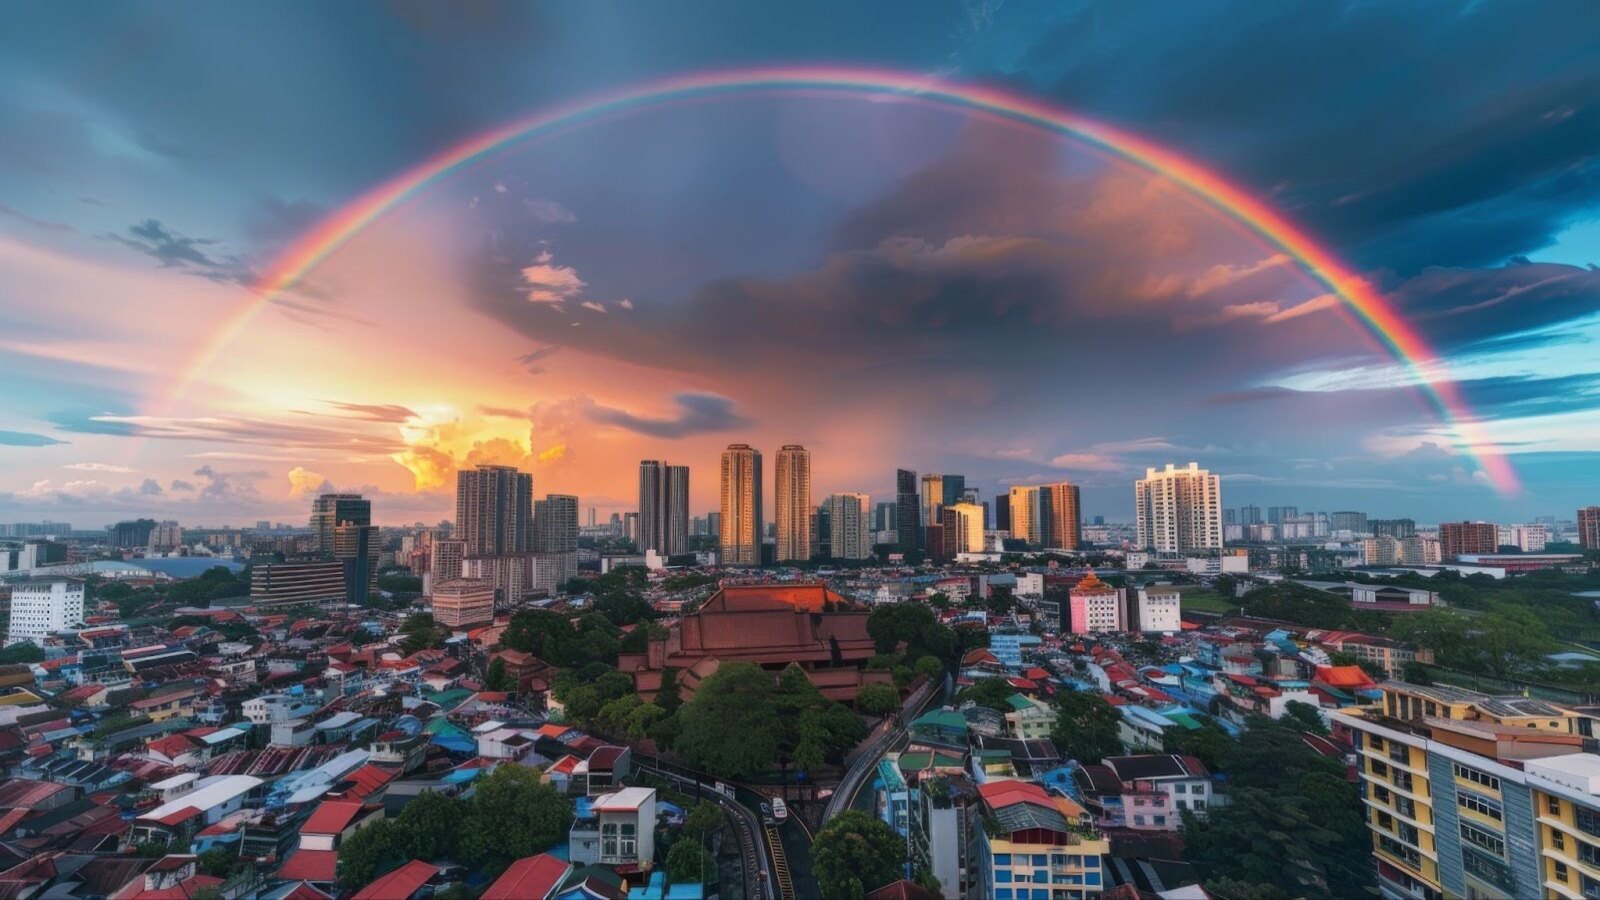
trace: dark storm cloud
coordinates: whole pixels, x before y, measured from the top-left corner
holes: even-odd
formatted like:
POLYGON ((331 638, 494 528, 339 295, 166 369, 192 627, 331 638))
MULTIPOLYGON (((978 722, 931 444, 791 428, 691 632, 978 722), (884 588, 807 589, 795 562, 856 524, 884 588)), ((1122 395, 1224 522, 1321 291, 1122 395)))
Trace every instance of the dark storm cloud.
POLYGON ((676 394, 672 398, 678 409, 677 415, 667 418, 654 418, 638 415, 624 410, 596 404, 586 407, 586 415, 591 421, 611 425, 640 434, 662 438, 680 438, 701 434, 724 432, 751 424, 750 420, 734 411, 732 401, 717 394, 685 392, 676 394))
MULTIPOLYGON (((1585 410, 1600 405, 1600 374, 1583 374, 1548 378, 1529 376, 1504 376, 1457 381, 1456 385, 1468 407, 1478 415, 1493 419, 1556 414, 1585 410)), ((1279 387, 1270 387, 1220 393, 1206 398, 1206 404, 1217 407, 1255 406, 1258 413, 1278 417, 1323 396, 1324 392, 1305 391, 1279 387)), ((1404 407, 1416 403, 1418 389, 1410 385, 1387 388, 1353 389, 1339 391, 1341 402, 1365 405, 1374 410, 1404 407)))
POLYGON ((961 55, 970 73, 988 71, 1159 138, 1250 184, 1366 266, 1390 267, 1403 274, 1428 265, 1474 265, 1541 248, 1575 216, 1600 200, 1600 58, 1592 52, 1597 12, 1587 0, 1563 0, 1540 4, 1425 2, 1398 4, 1327 3, 1304 6, 1220 0, 1165 9, 1158 24, 1140 4, 1009 3, 961 55))
POLYGON ((106 234, 102 237, 144 254, 156 260, 164 268, 179 268, 218 283, 251 284, 256 276, 239 256, 216 252, 221 242, 215 239, 193 237, 180 233, 152 217, 130 226, 124 234, 106 234))
MULTIPOLYGON (((1521 262, 1489 269, 1430 268, 1396 286, 1389 298, 1440 348, 1455 349, 1477 344, 1471 349, 1508 349, 1512 336, 1525 345, 1539 338, 1524 333, 1600 313, 1600 270, 1550 263, 1541 264, 1521 262)), ((1571 339, 1557 333, 1545 333, 1548 342, 1563 342, 1571 339)))

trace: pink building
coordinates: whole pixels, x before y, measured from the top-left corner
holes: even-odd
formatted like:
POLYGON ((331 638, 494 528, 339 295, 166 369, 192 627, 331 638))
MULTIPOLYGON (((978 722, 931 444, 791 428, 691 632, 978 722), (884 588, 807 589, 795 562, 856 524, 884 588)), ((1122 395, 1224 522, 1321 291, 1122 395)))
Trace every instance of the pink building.
POLYGON ((1099 580, 1092 570, 1069 592, 1069 626, 1073 633, 1082 634, 1127 631, 1124 613, 1124 594, 1122 589, 1112 587, 1099 580))

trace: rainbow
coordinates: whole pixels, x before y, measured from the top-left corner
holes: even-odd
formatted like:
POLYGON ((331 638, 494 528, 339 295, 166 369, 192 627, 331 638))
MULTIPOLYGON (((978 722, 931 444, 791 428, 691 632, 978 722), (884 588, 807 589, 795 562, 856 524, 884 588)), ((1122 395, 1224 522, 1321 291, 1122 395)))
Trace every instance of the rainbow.
POLYGON ((1366 280, 1348 271, 1329 251, 1262 201, 1199 164, 1144 138, 1022 95, 988 87, 887 70, 827 66, 720 70, 677 76, 578 101, 481 133, 437 154, 364 193, 311 229, 276 259, 255 286, 252 297, 216 331, 173 381, 172 403, 211 361, 242 332, 259 311, 292 287, 373 222, 419 192, 488 157, 565 128, 661 103, 767 91, 799 91, 907 99, 975 113, 1072 137, 1161 176, 1208 202, 1269 244, 1282 250, 1329 290, 1409 372, 1464 451, 1475 459, 1494 487, 1508 496, 1520 490, 1515 470, 1465 402, 1454 381, 1442 375, 1440 359, 1421 336, 1366 280))

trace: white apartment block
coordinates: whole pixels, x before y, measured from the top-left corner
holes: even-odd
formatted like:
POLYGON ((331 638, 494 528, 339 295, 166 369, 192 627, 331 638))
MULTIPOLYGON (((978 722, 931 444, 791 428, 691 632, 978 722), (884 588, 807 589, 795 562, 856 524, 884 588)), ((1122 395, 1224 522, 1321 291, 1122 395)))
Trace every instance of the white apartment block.
POLYGON ((1137 598, 1137 630, 1143 633, 1177 633, 1181 631, 1181 596, 1178 590, 1170 587, 1152 586, 1138 589, 1137 598))
POLYGON ((31 641, 37 643, 48 635, 83 625, 85 592, 84 583, 73 579, 57 578, 21 583, 13 586, 9 630, 7 636, 8 642, 31 641))
POLYGON ((1145 478, 1136 481, 1135 487, 1137 544, 1141 547, 1162 553, 1182 553, 1193 550, 1219 549, 1223 547, 1220 478, 1191 461, 1184 469, 1168 463, 1164 469, 1147 468, 1145 478))
POLYGON ((1515 546, 1523 553, 1540 553, 1545 551, 1548 538, 1546 526, 1541 524, 1518 524, 1498 527, 1498 544, 1515 546))

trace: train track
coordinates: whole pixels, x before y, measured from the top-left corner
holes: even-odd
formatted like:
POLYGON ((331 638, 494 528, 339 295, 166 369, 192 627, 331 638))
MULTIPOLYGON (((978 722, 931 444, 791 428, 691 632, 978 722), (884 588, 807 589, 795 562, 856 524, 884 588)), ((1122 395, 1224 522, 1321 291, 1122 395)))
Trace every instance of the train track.
MULTIPOLYGON (((730 821, 740 845, 746 900, 775 900, 772 879, 768 877, 767 856, 762 845, 762 841, 775 842, 777 838, 770 828, 763 825, 749 808, 719 791, 714 780, 708 782, 701 775, 658 760, 650 762, 635 761, 635 766, 639 769, 667 779, 705 789, 698 792, 714 801, 729 814, 730 821)), ((793 900, 794 896, 785 858, 783 868, 783 884, 788 887, 781 900, 793 900)), ((781 843, 769 844, 777 848, 773 860, 783 859, 781 843)))
POLYGON ((930 681, 915 694, 908 698, 902 709, 900 720, 894 727, 877 737, 851 763, 825 808, 822 821, 826 822, 853 806, 857 795, 875 770, 877 763, 887 751, 898 747, 902 741, 908 741, 907 724, 915 715, 919 715, 935 698, 941 696, 945 681, 936 682, 930 681))
POLYGON ((771 857, 773 878, 780 900, 795 900, 796 894, 781 837, 776 827, 770 824, 763 823, 764 832, 771 857))

